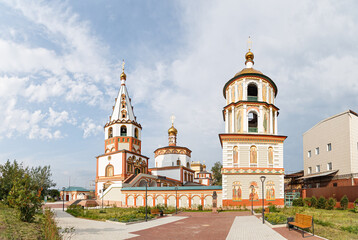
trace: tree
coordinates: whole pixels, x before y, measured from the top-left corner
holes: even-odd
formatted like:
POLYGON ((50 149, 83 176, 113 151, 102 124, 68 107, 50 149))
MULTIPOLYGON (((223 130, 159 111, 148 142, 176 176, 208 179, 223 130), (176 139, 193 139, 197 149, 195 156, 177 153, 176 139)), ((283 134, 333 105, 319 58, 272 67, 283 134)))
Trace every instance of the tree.
POLYGON ((345 210, 346 209, 347 209, 349 201, 348 197, 345 195, 341 198, 340 203, 341 208, 345 210))
POLYGON ((41 206, 41 201, 37 186, 32 183, 33 181, 29 175, 30 174, 26 174, 21 178, 19 178, 14 181, 14 184, 7 198, 9 206, 16 208, 20 211, 20 220, 27 222, 32 222, 36 213, 41 206))
POLYGON ((56 185, 50 178, 52 175, 50 171, 50 166, 45 166, 43 167, 39 166, 37 167, 32 167, 29 172, 30 175, 32 180, 32 184, 40 191, 41 191, 41 195, 43 196, 48 193, 48 190, 56 185))
POLYGON ((20 165, 15 159, 13 163, 11 163, 8 159, 7 161, 4 165, 0 165, 0 173, 1 177, 0 178, 0 200, 4 200, 6 204, 7 202, 7 197, 9 193, 13 187, 15 180, 23 177, 26 171, 28 171, 28 167, 24 169, 21 162, 20 165))
POLYGON ((213 174, 213 185, 217 185, 221 186, 222 184, 222 176, 221 172, 222 166, 221 161, 220 163, 219 161, 215 163, 211 170, 213 174))

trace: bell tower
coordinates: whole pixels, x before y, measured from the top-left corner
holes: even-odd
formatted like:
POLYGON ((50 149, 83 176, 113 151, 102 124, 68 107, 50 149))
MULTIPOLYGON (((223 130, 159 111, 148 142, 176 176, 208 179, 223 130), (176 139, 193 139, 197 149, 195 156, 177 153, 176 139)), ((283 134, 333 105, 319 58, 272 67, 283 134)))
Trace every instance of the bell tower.
POLYGON ((105 153, 97 157, 96 193, 96 194, 100 196, 113 184, 125 183, 127 179, 141 173, 148 173, 148 157, 141 155, 141 133, 142 127, 137 121, 126 86, 126 75, 124 71, 124 62, 123 60, 122 68, 122 72, 120 76, 121 84, 114 106, 112 108, 112 113, 104 127, 105 137, 104 152, 105 153))
POLYGON ((277 205, 284 205, 284 189, 283 148, 283 143, 286 137, 278 135, 277 117, 279 109, 275 104, 275 100, 278 90, 276 85, 270 78, 259 71, 253 68, 254 62, 254 55, 251 49, 252 42, 249 38, 249 49, 245 56, 245 68, 237 73, 224 86, 223 93, 226 103, 223 109, 223 113, 225 125, 225 133, 219 134, 221 144, 223 151, 223 167, 222 171, 223 197, 223 205, 228 206, 250 204, 253 198, 253 205, 260 205, 263 197, 266 201, 265 204, 271 203, 277 205), (265 176, 264 189, 264 196, 262 196, 262 184, 260 180, 260 176, 265 176))

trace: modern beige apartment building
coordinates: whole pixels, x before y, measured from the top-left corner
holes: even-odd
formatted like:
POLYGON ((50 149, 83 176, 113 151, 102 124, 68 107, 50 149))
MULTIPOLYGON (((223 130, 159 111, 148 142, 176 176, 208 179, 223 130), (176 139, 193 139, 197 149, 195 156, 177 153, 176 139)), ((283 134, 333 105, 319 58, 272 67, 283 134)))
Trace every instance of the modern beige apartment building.
POLYGON ((358 185, 358 114, 350 110, 344 112, 325 119, 321 121, 309 130, 303 134, 304 168, 304 175, 305 185, 307 188, 328 187, 351 186, 358 185))

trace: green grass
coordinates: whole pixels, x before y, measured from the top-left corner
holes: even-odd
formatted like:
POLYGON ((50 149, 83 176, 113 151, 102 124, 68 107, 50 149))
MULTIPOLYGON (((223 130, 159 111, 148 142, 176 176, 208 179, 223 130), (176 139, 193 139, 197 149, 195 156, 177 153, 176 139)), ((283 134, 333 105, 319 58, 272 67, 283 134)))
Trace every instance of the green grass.
POLYGON ((31 223, 23 222, 19 219, 19 213, 16 209, 10 208, 4 204, 0 203, 0 239, 15 239, 32 240, 43 239, 43 231, 42 229, 43 215, 38 213, 35 217, 35 221, 31 223))
POLYGON ((290 208, 284 208, 280 209, 280 213, 288 217, 293 217, 297 213, 313 216, 314 220, 315 234, 329 239, 336 240, 343 240, 358 239, 358 213, 348 210, 329 210, 319 209, 304 207, 292 207, 290 208))
MULTIPOLYGON (((69 208, 68 207, 67 212, 74 216, 83 218, 96 220, 103 221, 107 220, 123 222, 130 222, 137 221, 145 219, 145 207, 133 208, 119 208, 117 207, 101 209, 84 209, 78 205, 73 207, 69 208)), ((155 217, 150 214, 150 208, 148 208, 148 219, 155 217)))

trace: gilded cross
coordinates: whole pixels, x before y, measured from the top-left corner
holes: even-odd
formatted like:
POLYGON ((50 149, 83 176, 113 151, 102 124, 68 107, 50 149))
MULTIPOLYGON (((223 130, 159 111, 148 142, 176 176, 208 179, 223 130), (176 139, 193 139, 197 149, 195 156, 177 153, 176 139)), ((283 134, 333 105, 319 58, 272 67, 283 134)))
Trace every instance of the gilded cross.
POLYGON ((124 73, 124 70, 125 62, 123 58, 122 66, 122 70, 124 73))
POLYGON ((173 114, 170 118, 173 126, 174 123, 175 117, 173 114))
POLYGON ((252 41, 250 37, 250 35, 247 41, 247 44, 249 51, 252 49, 252 41))

